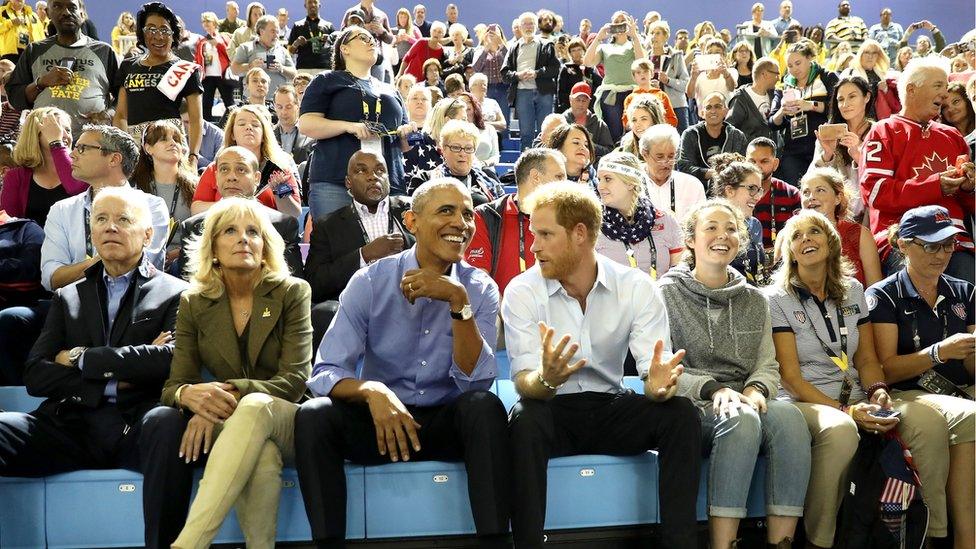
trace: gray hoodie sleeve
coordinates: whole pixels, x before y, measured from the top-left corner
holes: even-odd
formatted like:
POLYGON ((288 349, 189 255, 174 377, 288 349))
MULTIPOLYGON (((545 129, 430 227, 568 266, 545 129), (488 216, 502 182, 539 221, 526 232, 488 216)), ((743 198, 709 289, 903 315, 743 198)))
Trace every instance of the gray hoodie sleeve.
POLYGON ((698 405, 704 402, 701 395, 703 387, 709 382, 716 382, 713 376, 702 373, 691 373, 687 368, 678 379, 676 396, 688 398, 698 405))
POLYGON ((779 365, 775 357, 775 349, 772 337, 771 315, 767 306, 756 362, 755 369, 745 381, 745 385, 754 384, 763 384, 770 398, 774 397, 778 392, 780 381, 779 365))
POLYGON ((701 166, 701 150, 698 138, 697 124, 696 126, 689 126, 683 133, 681 137, 681 144, 676 165, 678 171, 692 175, 703 181, 708 168, 701 166))

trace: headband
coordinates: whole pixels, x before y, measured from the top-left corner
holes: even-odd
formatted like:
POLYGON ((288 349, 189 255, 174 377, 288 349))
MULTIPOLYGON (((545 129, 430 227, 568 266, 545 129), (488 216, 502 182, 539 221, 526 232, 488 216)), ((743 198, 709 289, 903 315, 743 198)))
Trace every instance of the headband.
POLYGON ((624 164, 610 161, 612 162, 601 162, 599 165, 598 170, 603 170, 612 172, 637 179, 642 180, 645 175, 644 172, 630 166, 624 164))

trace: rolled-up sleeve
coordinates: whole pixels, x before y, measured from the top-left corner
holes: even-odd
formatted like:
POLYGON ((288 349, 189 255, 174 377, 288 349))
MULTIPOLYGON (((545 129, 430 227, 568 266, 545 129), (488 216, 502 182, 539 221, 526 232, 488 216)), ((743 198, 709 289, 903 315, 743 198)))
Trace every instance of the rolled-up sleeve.
POLYGON ((41 283, 44 288, 51 292, 51 280, 54 273, 60 268, 73 263, 71 259, 68 219, 66 213, 70 210, 57 203, 52 208, 44 228, 45 237, 41 246, 41 283))
POLYGON ((474 369, 470 374, 465 374, 453 359, 450 371, 450 376, 461 391, 480 390, 485 390, 489 389, 497 374, 497 367, 495 357, 495 342, 497 338, 496 321, 498 315, 499 295, 497 287, 493 282, 485 285, 474 313, 474 317, 482 338, 482 347, 474 369))
POLYGON ((506 345, 510 361, 511 379, 515 380, 519 372, 538 369, 541 364, 542 357, 538 323, 541 319, 536 316, 538 308, 530 285, 517 283, 507 287, 506 292, 502 305, 502 318, 504 323, 506 345))
POLYGON ((368 331, 368 321, 372 298, 372 289, 367 270, 361 270, 355 274, 339 298, 339 308, 331 325, 325 334, 316 355, 312 374, 306 384, 315 396, 328 396, 335 385, 344 378, 356 379, 356 364, 363 355, 368 331))
POLYGON ((643 288, 633 291, 634 305, 636 313, 632 326, 629 347, 635 359, 637 372, 643 380, 647 377, 653 355, 653 351, 657 341, 661 339, 664 343, 661 362, 669 361, 673 357, 669 322, 665 302, 658 286, 648 278, 639 281, 643 288))

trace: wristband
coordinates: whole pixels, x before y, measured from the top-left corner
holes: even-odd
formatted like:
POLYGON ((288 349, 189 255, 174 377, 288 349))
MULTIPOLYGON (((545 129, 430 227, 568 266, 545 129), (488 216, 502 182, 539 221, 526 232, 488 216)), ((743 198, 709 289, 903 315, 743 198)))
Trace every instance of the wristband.
POLYGON ((944 362, 939 355, 939 350, 938 352, 939 343, 934 343, 929 348, 929 356, 931 361, 933 365, 940 365, 945 364, 945 360, 944 362))
POLYGON ((764 396, 764 398, 769 398, 769 393, 767 389, 763 383, 754 382, 749 384, 745 387, 746 389, 751 387, 754 388, 764 396))
POLYGON ((547 389, 554 392, 558 391, 559 387, 558 386, 554 386, 547 382, 544 378, 541 370, 537 371, 537 376, 540 383, 547 389))
POLYGON ((865 389, 865 393, 867 394, 869 400, 873 397, 876 392, 882 389, 888 391, 890 387, 884 382, 876 382, 865 389))
POLYGON ((65 148, 64 143, 60 140, 55 140, 48 143, 49 149, 64 148, 65 148))

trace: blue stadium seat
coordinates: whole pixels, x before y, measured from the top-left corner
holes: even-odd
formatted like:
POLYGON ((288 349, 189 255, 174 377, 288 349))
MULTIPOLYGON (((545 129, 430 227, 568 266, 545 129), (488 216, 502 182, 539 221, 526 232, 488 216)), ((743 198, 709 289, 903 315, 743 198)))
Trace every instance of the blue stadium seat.
POLYGON ((50 548, 85 547, 131 547, 144 545, 142 498, 142 477, 139 473, 117 469, 80 471, 47 477, 45 498, 47 537, 47 543, 50 548))
POLYGON ((502 150, 510 150, 519 151, 521 147, 521 141, 517 138, 509 137, 504 139, 500 146, 501 146, 502 150))
POLYGON ((497 176, 501 177, 510 172, 514 170, 514 163, 499 163, 495 165, 495 171, 497 176))
POLYGON ((25 387, 21 386, 0 386, 0 410, 12 412, 31 412, 37 409, 44 400, 43 398, 35 397, 29 395, 25 387))
POLYGON ((464 464, 459 462, 419 461, 365 467, 366 521, 366 534, 369 539, 397 537, 472 534, 475 530, 468 495, 466 474, 464 464))
POLYGON ((507 350, 496 351, 495 357, 496 359, 497 374, 496 379, 501 380, 510 380, 510 362, 508 357, 507 350))
POLYGON ((545 528, 550 529, 563 529, 659 523, 658 496, 658 465, 656 451, 634 456, 580 455, 550 459, 548 473, 547 510, 545 528))
POLYGON ((0 547, 7 549, 23 549, 44 547, 46 543, 45 524, 45 478, 35 479, 6 477, 0 479, 0 530, 0 547))
POLYGON ((500 163, 514 163, 518 158, 520 154, 519 149, 513 150, 502 150, 500 153, 500 163))

